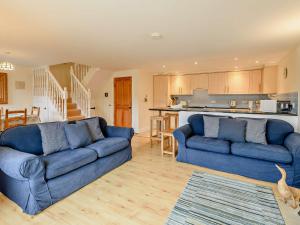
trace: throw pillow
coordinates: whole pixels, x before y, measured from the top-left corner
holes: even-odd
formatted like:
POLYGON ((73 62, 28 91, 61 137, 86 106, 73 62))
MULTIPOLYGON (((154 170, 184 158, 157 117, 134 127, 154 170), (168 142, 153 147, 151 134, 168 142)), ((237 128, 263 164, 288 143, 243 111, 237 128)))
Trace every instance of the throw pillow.
POLYGON ((259 119, 241 118, 239 119, 247 121, 246 136, 246 141, 249 142, 261 144, 267 144, 266 135, 266 131, 267 119, 259 119))
POLYGON ((85 123, 81 123, 83 124, 66 124, 64 128, 65 130, 66 135, 71 149, 74 149, 86 146, 92 143, 92 138, 87 124, 85 123))
POLYGON ((233 142, 245 143, 245 137, 247 121, 228 118, 221 118, 220 121, 219 126, 219 130, 218 137, 221 139, 233 142))
POLYGON ((204 124, 204 135, 205 137, 216 138, 218 137, 219 127, 219 122, 220 118, 224 118, 225 117, 215 116, 209 116, 205 115, 203 116, 204 124))
POLYGON ((91 118, 75 122, 78 124, 87 124, 89 130, 92 137, 93 142, 97 141, 104 138, 104 136, 101 130, 100 126, 99 119, 98 117, 93 117, 95 118, 91 118))
POLYGON ((38 126, 41 132, 43 151, 44 155, 46 155, 59 151, 64 150, 69 148, 68 140, 67 140, 64 129, 66 122, 52 122, 50 123, 44 123, 38 124, 38 126))

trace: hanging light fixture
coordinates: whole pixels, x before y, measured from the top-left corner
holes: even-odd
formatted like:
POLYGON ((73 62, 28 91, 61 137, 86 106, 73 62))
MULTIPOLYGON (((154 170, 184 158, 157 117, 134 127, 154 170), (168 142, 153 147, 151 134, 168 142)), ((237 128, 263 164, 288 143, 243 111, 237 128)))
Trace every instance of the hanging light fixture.
MULTIPOLYGON (((15 68, 13 64, 7 61, 4 61, 0 62, 0 71, 11 71, 15 70, 15 68)), ((9 52, 4 53, 7 55, 8 55, 11 53, 9 52)))

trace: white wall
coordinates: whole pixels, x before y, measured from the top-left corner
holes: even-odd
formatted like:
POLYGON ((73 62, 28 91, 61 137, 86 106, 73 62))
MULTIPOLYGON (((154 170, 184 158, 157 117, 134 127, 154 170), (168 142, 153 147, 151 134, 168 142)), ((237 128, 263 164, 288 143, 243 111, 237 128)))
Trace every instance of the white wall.
POLYGON ((89 82, 88 87, 91 88, 93 101, 92 105, 96 106, 96 114, 105 118, 109 124, 114 124, 114 92, 113 81, 115 77, 125 77, 129 76, 132 77, 132 126, 137 133, 142 132, 149 130, 150 113, 148 109, 152 104, 152 95, 153 87, 152 76, 147 73, 148 72, 137 70, 127 70, 114 72, 102 70, 99 70, 89 82), (106 91, 108 93, 108 97, 103 96, 106 91), (148 98, 146 103, 144 98, 147 96, 148 98))
MULTIPOLYGON (((298 111, 298 115, 300 111, 300 95, 299 97, 300 91, 300 45, 297 46, 299 47, 297 47, 293 50, 285 57, 279 62, 278 73, 278 93, 282 93, 298 91, 298 105, 299 106, 298 111), (288 70, 288 77, 285 79, 283 75, 283 70, 286 66, 288 70)), ((300 121, 299 119, 298 127, 298 131, 300 131, 300 121)))
POLYGON ((27 108, 29 113, 31 109, 33 100, 32 89, 32 68, 23 66, 15 65, 15 70, 13 71, 7 72, 8 74, 8 104, 0 104, 0 107, 7 108, 11 110, 14 109, 22 109, 27 108), (16 81, 21 81, 25 82, 25 89, 16 89, 15 84, 16 81))

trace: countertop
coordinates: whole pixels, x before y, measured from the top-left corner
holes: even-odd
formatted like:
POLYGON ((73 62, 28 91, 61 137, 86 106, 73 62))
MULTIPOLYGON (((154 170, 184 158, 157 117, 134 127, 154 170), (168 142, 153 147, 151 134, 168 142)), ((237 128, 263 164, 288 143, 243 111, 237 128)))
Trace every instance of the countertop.
POLYGON ((248 109, 242 108, 223 108, 203 107, 194 107, 178 108, 174 109, 169 107, 153 107, 155 108, 151 108, 148 110, 157 111, 166 111, 177 112, 182 111, 201 112, 211 112, 230 113, 237 113, 254 114, 273 115, 292 116, 298 116, 297 114, 287 113, 273 113, 257 111, 252 111, 248 109))

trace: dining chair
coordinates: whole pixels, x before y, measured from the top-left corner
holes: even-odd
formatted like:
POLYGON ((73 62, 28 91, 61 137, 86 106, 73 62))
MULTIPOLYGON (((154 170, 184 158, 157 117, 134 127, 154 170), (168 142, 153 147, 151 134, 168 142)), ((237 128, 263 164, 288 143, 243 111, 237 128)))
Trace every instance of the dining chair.
POLYGON ((13 110, 11 111, 7 109, 6 111, 5 118, 5 127, 3 128, 7 129, 9 128, 27 124, 27 109, 21 110, 13 110))
POLYGON ((28 119, 27 123, 29 124, 33 124, 41 122, 40 119, 40 107, 33 106, 31 110, 31 114, 27 116, 27 121, 28 119))

